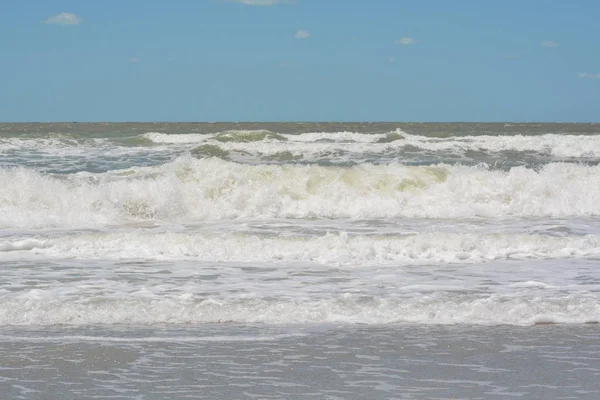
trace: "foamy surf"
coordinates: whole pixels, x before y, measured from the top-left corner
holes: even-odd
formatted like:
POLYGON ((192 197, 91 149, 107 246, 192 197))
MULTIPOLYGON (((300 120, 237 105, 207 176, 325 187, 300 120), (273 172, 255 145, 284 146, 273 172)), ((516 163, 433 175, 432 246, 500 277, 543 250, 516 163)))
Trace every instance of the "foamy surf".
POLYGON ((559 237, 542 235, 458 233, 431 232, 396 235, 349 235, 345 232, 328 234, 321 236, 280 236, 239 233, 216 234, 180 232, 159 233, 140 231, 119 233, 78 233, 74 235, 43 237, 0 242, 0 260, 14 259, 67 258, 106 260, 195 260, 205 262, 240 262, 285 264, 291 262, 307 262, 325 265, 339 265, 361 267, 380 265, 396 266, 405 265, 482 264, 503 260, 600 259, 600 235, 591 235, 559 237))
POLYGON ((149 132, 141 136, 154 143, 167 144, 189 144, 218 143, 225 149, 249 149, 254 152, 262 151, 266 154, 284 151, 295 151, 299 153, 310 154, 338 148, 340 144, 354 144, 351 150, 358 153, 367 151, 379 153, 395 149, 400 150, 407 147, 423 150, 461 154, 475 151, 491 153, 512 152, 531 152, 561 158, 572 158, 585 157, 596 158, 600 157, 600 135, 566 135, 562 134, 526 135, 479 135, 467 136, 433 137, 411 134, 398 129, 391 132, 379 134, 368 134, 352 132, 312 132, 293 134, 280 134, 266 130, 250 131, 227 131, 214 134, 167 134, 156 132, 149 132), (254 143, 254 146, 238 146, 243 143, 254 143))
MULTIPOLYGON (((283 325, 330 324, 447 324, 486 325, 583 324, 600 322, 600 275, 596 266, 600 253, 600 132, 595 125, 395 124, 214 124, 39 124, 2 128, 0 146, 0 327, 69 326, 83 331, 92 324, 103 330, 107 325, 184 326, 219 323, 283 325)), ((73 335, 76 341, 96 340, 82 333, 73 335)))
POLYGON ((404 323, 419 324, 519 325, 523 326, 554 323, 569 324, 600 323, 600 299, 597 294, 574 294, 550 298, 499 296, 438 296, 422 295, 417 298, 387 298, 376 296, 341 295, 328 298, 303 300, 254 298, 240 299, 207 298, 202 296, 187 296, 156 298, 138 298, 131 296, 120 298, 81 298, 47 297, 42 294, 25 294, 19 298, 0 299, 0 326, 27 326, 128 324, 137 325, 220 323, 307 324, 339 323, 382 324, 404 323))
POLYGON ((399 129, 381 133, 364 133, 349 131, 281 133, 266 129, 232 129, 207 133, 173 133, 150 132, 124 135, 104 134, 97 137, 74 134, 23 135, 0 137, 0 153, 8 156, 0 159, 0 166, 22 166, 49 173, 71 173, 85 171, 102 172, 142 165, 159 165, 186 154, 202 159, 214 157, 241 163, 260 164, 284 164, 353 165, 368 163, 379 164, 434 165, 438 163, 470 165, 485 164, 506 170, 514 166, 522 165, 534 167, 557 161, 584 161, 589 164, 600 163, 600 135, 568 135, 552 133, 541 135, 474 135, 442 137, 413 134, 399 129))
POLYGON ((473 218, 582 217, 600 215, 600 167, 574 164, 551 163, 538 170, 520 167, 504 171, 476 167, 445 165, 411 167, 397 164, 383 165, 364 164, 352 167, 332 167, 292 165, 246 165, 214 159, 199 160, 182 158, 158 167, 141 167, 101 174, 50 175, 23 168, 0 168, 0 186, 11 189, 0 191, 0 228, 94 227, 144 221, 179 221, 252 218, 324 218, 328 219, 429 218, 442 219, 473 218))
POLYGON ((393 135, 397 139, 401 138, 401 130, 383 134, 367 134, 351 132, 311 132, 296 134, 282 134, 266 130, 229 130, 212 134, 191 133, 183 134, 168 134, 157 132, 149 132, 142 135, 142 137, 154 143, 184 144, 197 143, 204 143, 209 141, 246 143, 255 142, 269 142, 286 141, 302 143, 315 142, 320 142, 363 143, 375 143, 393 135))

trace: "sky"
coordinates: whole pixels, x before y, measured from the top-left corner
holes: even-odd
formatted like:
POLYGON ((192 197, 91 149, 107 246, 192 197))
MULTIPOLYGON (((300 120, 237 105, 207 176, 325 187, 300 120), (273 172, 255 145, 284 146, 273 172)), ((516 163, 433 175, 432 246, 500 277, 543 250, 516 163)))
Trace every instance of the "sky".
POLYGON ((478 121, 600 122, 600 1, 594 0, 215 0, 30 0, 5 2, 0 13, 0 121, 478 121))

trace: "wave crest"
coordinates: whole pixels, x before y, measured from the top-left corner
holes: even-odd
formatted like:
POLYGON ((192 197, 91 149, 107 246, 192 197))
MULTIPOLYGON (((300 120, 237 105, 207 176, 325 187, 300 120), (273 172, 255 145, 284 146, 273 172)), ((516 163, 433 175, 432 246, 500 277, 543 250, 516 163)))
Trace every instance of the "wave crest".
POLYGON ((449 218, 568 217, 600 215, 600 166, 555 163, 546 165, 538 171, 522 167, 501 171, 475 167, 442 165, 421 167, 365 164, 351 167, 329 167, 310 165, 245 165, 213 158, 199 160, 185 157, 159 167, 142 167, 102 174, 81 173, 67 176, 45 175, 25 168, 0 168, 0 186, 12 189, 0 192, 0 227, 94 226, 144 220, 170 221, 239 218, 347 218, 360 219, 401 217, 406 218, 449 218))

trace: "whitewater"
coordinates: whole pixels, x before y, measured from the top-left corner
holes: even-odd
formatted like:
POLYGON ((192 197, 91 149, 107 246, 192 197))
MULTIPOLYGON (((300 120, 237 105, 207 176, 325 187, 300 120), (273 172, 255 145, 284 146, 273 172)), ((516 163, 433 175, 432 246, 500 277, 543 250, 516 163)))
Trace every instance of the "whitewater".
MULTIPOLYGON (((405 398, 424 398, 427 386, 453 390, 455 398, 522 393, 530 398, 544 394, 565 370, 551 367, 533 390, 514 379, 500 384, 488 375, 485 350, 492 336, 499 352, 492 357, 501 368, 530 368, 514 360, 524 355, 557 361, 573 353, 591 375, 598 374, 600 293, 600 124, 463 124, 342 123, 66 124, 0 124, 0 357, 0 365, 10 365, 0 376, 14 398, 36 398, 45 369, 33 367, 33 378, 24 383, 14 371, 73 358, 93 369, 97 359, 88 354, 101 347, 107 364, 99 370, 123 369, 100 384, 63 365, 78 385, 71 398, 81 398, 96 389, 98 397, 143 398, 223 397, 302 398, 302 388, 311 387, 316 398, 359 398, 347 387, 361 378, 366 384, 365 398, 383 398, 405 384, 397 376, 405 374, 416 390, 405 398), (158 390, 152 374, 169 380, 173 371, 206 369, 221 377, 233 373, 227 359, 271 377, 262 355, 272 351, 284 358, 270 366, 281 374, 278 379, 243 381, 249 392, 226 392, 227 381, 216 377, 215 392, 194 390, 193 379, 176 387, 181 391, 158 390), (316 387, 289 372, 289 368, 306 366, 299 359, 310 359, 331 373, 338 367, 354 378, 327 378, 333 386, 316 387), (457 357, 451 368, 477 364, 475 392, 465 390, 467 378, 453 380, 433 366, 447 360, 443 345, 457 357), (428 363, 433 379, 425 385, 422 371, 392 365, 381 352, 385 349, 410 363, 428 363), (185 355, 190 346, 212 354, 212 369, 202 357, 185 355), (317 362, 318 355, 336 349, 342 360, 317 362), (362 366, 373 370, 354 370, 350 367, 361 353, 362 366), (430 358, 422 358, 422 347, 431 346, 430 358), (370 348, 372 337, 378 337, 378 346, 370 348), (562 349, 544 347, 557 341, 562 349), (26 357, 14 355, 23 346, 26 357), (131 376, 142 376, 137 386, 131 376)), ((587 399, 599 387, 592 378, 563 392, 587 399)), ((50 373, 58 395, 72 382, 50 373)))

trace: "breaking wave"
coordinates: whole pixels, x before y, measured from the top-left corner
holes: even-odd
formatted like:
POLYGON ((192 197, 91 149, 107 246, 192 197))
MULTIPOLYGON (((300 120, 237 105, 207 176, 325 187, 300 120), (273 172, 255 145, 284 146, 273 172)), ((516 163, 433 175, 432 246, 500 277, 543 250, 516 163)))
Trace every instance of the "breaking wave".
POLYGON ((350 167, 330 167, 311 165, 245 165, 212 158, 199 160, 183 157, 158 167, 139 167, 99 174, 83 173, 68 175, 51 175, 24 168, 0 168, 0 187, 11 188, 0 192, 0 228, 29 228, 118 225, 139 221, 177 221, 249 218, 316 218, 323 219, 346 218, 354 219, 383 218, 462 218, 559 217, 600 216, 600 167, 552 162, 537 170, 517 166, 506 171, 475 167, 441 164, 433 166, 414 167, 395 164, 385 165, 366 164, 350 167))

